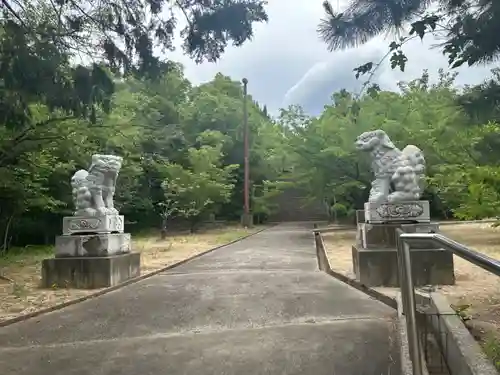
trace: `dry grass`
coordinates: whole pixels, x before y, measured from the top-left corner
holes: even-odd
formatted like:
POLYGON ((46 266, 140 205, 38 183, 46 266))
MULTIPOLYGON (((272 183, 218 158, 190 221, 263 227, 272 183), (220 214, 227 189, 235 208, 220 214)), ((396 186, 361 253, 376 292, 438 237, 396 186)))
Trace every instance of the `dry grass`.
MULTIPOLYGON (((467 321, 467 325, 474 337, 481 343, 483 348, 496 367, 500 371, 500 278, 456 256, 454 258, 456 285, 450 286, 442 286, 440 291, 446 295, 451 302, 471 306, 467 312, 471 314, 472 319, 467 321)), ((441 230, 443 234, 478 251, 496 259, 500 259, 500 228, 492 228, 491 224, 483 223, 467 224, 442 226, 441 230)))
MULTIPOLYGON (((451 303, 469 305, 471 306, 467 313, 471 314, 472 319, 468 325, 476 338, 482 342, 485 349, 489 353, 490 357, 496 361, 500 361, 500 278, 456 256, 454 258, 456 285, 450 286, 439 286, 439 291, 447 296, 451 303)), ((441 226, 441 233, 447 236, 493 258, 500 259, 500 228, 492 228, 490 223, 470 223, 466 224, 446 225, 441 226)), ((355 243, 356 235, 355 229, 323 234, 326 250, 332 269, 349 277, 355 277, 352 266, 352 259, 351 246, 355 243)), ((375 288, 383 293, 393 296, 398 289, 392 288, 375 288)))
MULTIPOLYGON (((500 306, 500 279, 465 260, 455 257, 455 265, 456 285, 440 287, 441 292, 447 295, 453 303, 468 303, 473 305, 483 305, 500 306)), ((490 224, 472 224, 442 225, 441 232, 445 235, 493 258, 500 259, 500 228, 492 228, 490 224)), ((351 246, 355 241, 356 234, 355 230, 347 230, 324 234, 323 237, 330 262, 333 269, 348 276, 353 277, 351 246)))
MULTIPOLYGON (((496 312, 497 320, 500 320, 500 278, 456 256, 454 260, 455 264, 456 285, 452 286, 442 286, 441 291, 449 297, 453 302, 464 302, 472 305, 473 309, 476 306, 488 305, 492 307, 497 307, 496 312)), ((441 230, 443 234, 478 251, 496 259, 500 259, 500 228, 492 228, 490 224, 465 224, 459 225, 442 226, 441 230)))
MULTIPOLYGON (((41 271, 41 261, 51 256, 53 250, 49 247, 41 248, 27 248, 17 252, 13 255, 0 259, 0 321, 31 312, 96 292, 98 290, 56 289, 43 289, 39 288, 41 271)), ((133 251, 141 252, 141 274, 157 270, 215 247, 235 240, 258 230, 260 228, 245 229, 235 226, 222 228, 215 229, 193 234, 183 234, 173 235, 164 240, 159 239, 158 234, 150 235, 133 236, 133 251)))
POLYGON ((202 233, 188 234, 172 236, 163 241, 156 236, 145 236, 134 239, 134 251, 138 251, 142 253, 141 262, 141 272, 145 273, 153 271, 203 252, 217 246, 236 240, 260 229, 259 228, 245 229, 236 226, 210 230, 202 233))
POLYGON ((356 238, 356 232, 353 228, 352 230, 341 230, 334 232, 326 233, 322 235, 324 242, 327 255, 332 269, 337 272, 345 275, 351 278, 355 277, 353 269, 352 258, 352 245, 355 244, 356 238))

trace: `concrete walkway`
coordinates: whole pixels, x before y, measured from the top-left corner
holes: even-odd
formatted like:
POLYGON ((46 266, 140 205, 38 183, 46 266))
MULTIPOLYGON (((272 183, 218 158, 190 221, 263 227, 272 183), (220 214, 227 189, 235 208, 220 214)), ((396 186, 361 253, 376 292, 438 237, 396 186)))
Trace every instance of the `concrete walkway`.
POLYGON ((364 375, 399 374, 392 358, 397 358, 397 350, 391 342, 394 311, 381 303, 319 271, 310 227, 298 224, 289 224, 275 227, 199 258, 166 272, 102 296, 61 310, 0 329, 0 375, 195 375, 256 374, 364 375))

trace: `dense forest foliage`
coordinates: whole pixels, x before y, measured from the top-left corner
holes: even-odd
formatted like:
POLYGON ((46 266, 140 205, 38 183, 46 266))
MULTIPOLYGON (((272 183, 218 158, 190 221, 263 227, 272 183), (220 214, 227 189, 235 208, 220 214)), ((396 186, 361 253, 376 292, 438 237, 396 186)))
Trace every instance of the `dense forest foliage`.
MULTIPOLYGON (((68 179, 77 168, 88 168, 91 153, 117 153, 125 158, 116 199, 123 213, 138 227, 150 226, 160 218, 163 224, 173 214, 188 218, 193 226, 203 215, 220 210, 232 201, 240 170, 234 165, 239 156, 242 99, 240 86, 220 77, 201 87, 193 87, 184 77, 181 68, 163 56, 174 49, 174 38, 181 42, 182 50, 197 62, 218 60, 228 45, 239 46, 252 38, 254 23, 267 21, 263 0, 139 0, 135 1, 65 0, 2 0, 0 11, 0 215, 1 250, 11 246, 52 241, 54 234, 59 233, 61 216, 72 212, 68 179)), ((266 133, 267 127, 260 124, 266 115, 251 107, 251 130, 266 133)), ((254 147, 265 147, 258 139, 254 139, 254 147)), ((255 168, 267 168, 259 161, 254 161, 255 168)))
POLYGON ((297 107, 283 112, 293 130, 288 144, 294 151, 293 164, 299 181, 310 193, 327 201, 332 210, 331 215, 354 215, 353 209, 361 209, 368 196, 371 178, 369 160, 354 149, 353 140, 362 132, 378 128, 383 129, 401 150, 408 144, 415 144, 425 152, 427 167, 427 187, 423 198, 431 201, 432 215, 443 218, 474 219, 497 216, 500 200, 500 155, 498 146, 500 141, 500 128, 497 124, 500 82, 498 70, 494 70, 492 78, 479 85, 458 90, 454 84, 455 75, 441 73, 438 83, 431 83, 426 72, 417 80, 399 84, 400 92, 381 91, 374 85, 361 99, 345 91, 333 94, 332 101, 318 118, 308 118, 297 107))
MULTIPOLYGON (((116 197, 117 205, 133 228, 161 228, 172 218, 185 218, 194 225, 214 215, 225 220, 238 220, 242 212, 243 113, 242 108, 243 93, 241 83, 219 74, 210 82, 195 87, 185 78, 180 66, 173 64, 160 80, 130 78, 116 80, 116 90, 112 98, 112 111, 108 114, 100 113, 95 124, 83 119, 72 119, 34 128, 28 138, 19 139, 19 130, 2 127, 2 149, 18 153, 14 162, 2 164, 0 189, 2 230, 5 245, 51 241, 60 231, 60 219, 72 211, 70 176, 76 169, 89 167, 91 153, 108 152, 123 156, 125 161, 120 173, 116 197)), ((372 90, 359 99, 345 91, 333 94, 331 103, 319 117, 309 117, 297 106, 282 110, 277 118, 271 118, 264 107, 249 98, 249 124, 251 135, 252 210, 256 218, 265 219, 275 208, 272 198, 290 186, 301 187, 305 193, 304 198, 325 201, 331 215, 340 218, 352 215, 366 201, 371 179, 369 161, 353 148, 353 140, 364 130, 383 128, 400 148, 413 142, 424 150, 428 165, 428 178, 425 198, 431 201, 434 215, 445 218, 479 218, 496 216, 500 200, 500 154, 497 146, 500 141, 500 128, 494 121, 498 119, 497 104, 485 93, 500 85, 496 70, 494 77, 483 84, 458 91, 453 84, 453 76, 441 74, 439 82, 431 84, 426 73, 418 80, 400 84, 400 93, 372 90)), ((38 122, 47 117, 47 108, 34 104, 31 108, 38 122)))
MULTIPOLYGON (((14 243, 42 240, 41 235, 51 237, 61 231, 60 220, 62 215, 71 215, 73 207, 69 179, 76 169, 89 167, 92 153, 113 153, 124 157, 124 164, 120 172, 115 199, 120 211, 135 228, 160 227, 164 221, 174 216, 189 219, 193 224, 214 214, 237 221, 242 211, 243 110, 241 84, 219 74, 211 82, 193 87, 184 76, 180 67, 171 67, 160 80, 140 80, 131 78, 116 80, 116 90, 112 99, 112 111, 107 115, 98 116, 94 124, 82 119, 72 119, 34 128, 29 139, 19 140, 19 131, 2 127, 2 147, 18 149, 16 161, 2 167, 0 189, 2 229, 14 243)), ((254 190, 263 195, 263 180, 276 177, 281 169, 283 142, 278 126, 250 99, 248 123, 251 133, 251 170, 254 190)), ((47 115, 44 106, 35 106, 31 108, 41 120, 47 115)))
MULTIPOLYGON (((123 156, 124 164, 120 172, 115 199, 120 212, 126 216, 128 230, 157 228, 165 233, 172 221, 185 220, 194 231, 200 221, 210 219, 239 220, 243 204, 243 92, 240 80, 219 74, 206 84, 194 85, 186 78, 179 64, 154 57, 152 47, 155 41, 169 47, 175 23, 172 19, 151 18, 150 28, 141 28, 137 21, 149 14, 142 6, 128 11, 121 0, 112 6, 92 7, 93 1, 83 2, 39 0, 35 2, 5 1, 0 32, 0 249, 39 243, 51 243, 61 230, 61 217, 73 213, 70 176, 78 169, 88 169, 92 153, 111 153, 123 156), (86 40, 92 40, 99 56, 89 60, 89 55, 77 64, 75 49, 84 50, 86 40), (108 40, 110 32, 117 34, 108 40)), ((479 85, 456 89, 453 75, 441 73, 438 83, 431 83, 426 72, 415 81, 400 84, 400 92, 381 91, 375 84, 359 97, 343 90, 332 95, 332 100, 319 117, 307 116, 298 105, 283 109, 274 118, 269 115, 266 106, 248 97, 248 117, 250 140, 251 208, 257 223, 263 221, 277 208, 274 198, 289 187, 302 189, 305 200, 322 201, 331 219, 351 218, 367 199, 371 178, 368 160, 354 150, 353 141, 363 131, 378 128, 384 129, 399 148, 415 143, 426 154, 428 178, 424 199, 430 199, 434 215, 443 218, 479 218, 497 216, 500 202, 500 108, 500 72, 495 70, 490 79, 479 85)), ((229 42, 239 45, 252 36, 252 23, 267 20, 260 1, 232 1, 211 8, 207 2, 185 1, 175 2, 190 21, 183 32, 185 51, 196 60, 216 60, 229 42), (222 11, 228 25, 213 24, 222 11)), ((160 12, 156 7, 170 2, 147 2, 154 12, 160 12)))

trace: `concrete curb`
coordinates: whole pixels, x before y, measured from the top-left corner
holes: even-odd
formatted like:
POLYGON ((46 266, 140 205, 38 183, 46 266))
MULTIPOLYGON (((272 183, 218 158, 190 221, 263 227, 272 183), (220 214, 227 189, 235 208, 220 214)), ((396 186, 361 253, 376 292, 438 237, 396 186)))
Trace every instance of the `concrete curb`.
POLYGON ((341 231, 351 230, 355 230, 357 227, 354 225, 337 225, 339 226, 329 227, 317 228, 313 229, 313 233, 329 233, 341 231))
MULTIPOLYGON (((403 312, 402 302, 400 293, 398 293, 396 297, 397 307, 397 314, 398 318, 396 323, 397 329, 397 340, 400 347, 400 355, 401 371, 401 375, 413 375, 413 364, 411 360, 409 347, 408 342, 408 336, 406 318, 403 312)), ((422 359, 423 369, 424 375, 429 375, 427 364, 424 357, 422 359)))
POLYGON ((432 292, 429 294, 416 293, 417 303, 428 306, 427 319, 426 323, 430 328, 433 333, 435 338, 441 347, 446 349, 442 354, 450 369, 450 374, 477 375, 494 375, 498 373, 491 362, 486 356, 479 344, 473 337, 462 320, 450 306, 450 303, 445 296, 437 292, 432 292))
MULTIPOLYGON (((447 348, 445 355, 447 364, 451 365, 453 374, 476 375, 492 375, 498 373, 495 369, 456 313, 451 307, 445 296, 435 292, 430 293, 429 297, 416 292, 417 304, 430 306, 432 310, 430 314, 430 324, 434 332, 434 336, 442 348, 447 348)), ((407 344, 406 319, 402 312, 400 292, 393 298, 372 289, 354 279, 348 277, 332 270, 329 260, 326 254, 324 243, 320 232, 315 232, 315 239, 319 269, 341 281, 363 292, 398 311, 398 319, 396 324, 398 343, 401 347, 401 358, 402 374, 409 375, 413 373, 407 344)), ((429 374, 425 361, 424 374, 429 374)))
POLYGON ((497 221, 499 220, 491 219, 487 219, 483 220, 479 220, 463 221, 445 221, 439 222, 439 225, 442 226, 451 225, 470 224, 491 224, 499 222, 497 221))
POLYGON ((0 327, 8 326, 20 322, 48 313, 53 312, 78 303, 101 296, 131 284, 133 284, 178 266, 219 249, 233 244, 260 233, 274 226, 272 225, 222 245, 220 245, 172 264, 159 269, 131 279, 119 284, 79 298, 74 299, 58 304, 29 313, 5 320, 0 322, 0 327))
POLYGON ((320 232, 316 232, 314 236, 315 236, 316 249, 317 253, 319 269, 325 272, 329 275, 355 288, 376 299, 390 307, 397 310, 397 304, 396 299, 390 297, 369 287, 355 279, 350 278, 333 270, 332 269, 328 258, 326 254, 324 243, 320 232))

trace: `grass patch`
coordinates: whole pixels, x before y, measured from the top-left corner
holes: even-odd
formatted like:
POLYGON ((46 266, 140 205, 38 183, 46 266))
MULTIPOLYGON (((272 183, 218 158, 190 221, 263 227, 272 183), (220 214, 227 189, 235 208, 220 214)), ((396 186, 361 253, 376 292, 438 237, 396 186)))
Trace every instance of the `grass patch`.
POLYGON ((351 278, 355 278, 352 261, 352 245, 354 245, 356 241, 356 229, 347 229, 345 230, 340 230, 333 232, 328 232, 322 235, 324 241, 326 253, 332 269, 337 272, 351 278))
POLYGON ((0 256, 0 267, 5 267, 9 265, 16 264, 22 266, 23 264, 36 262, 41 260, 53 254, 54 248, 53 246, 26 246, 26 247, 10 249, 7 253, 0 256))
POLYGON ((488 357, 492 360, 496 368, 496 369, 500 371, 500 339, 499 339, 495 337, 488 337, 485 341, 482 346, 484 351, 488 357))

